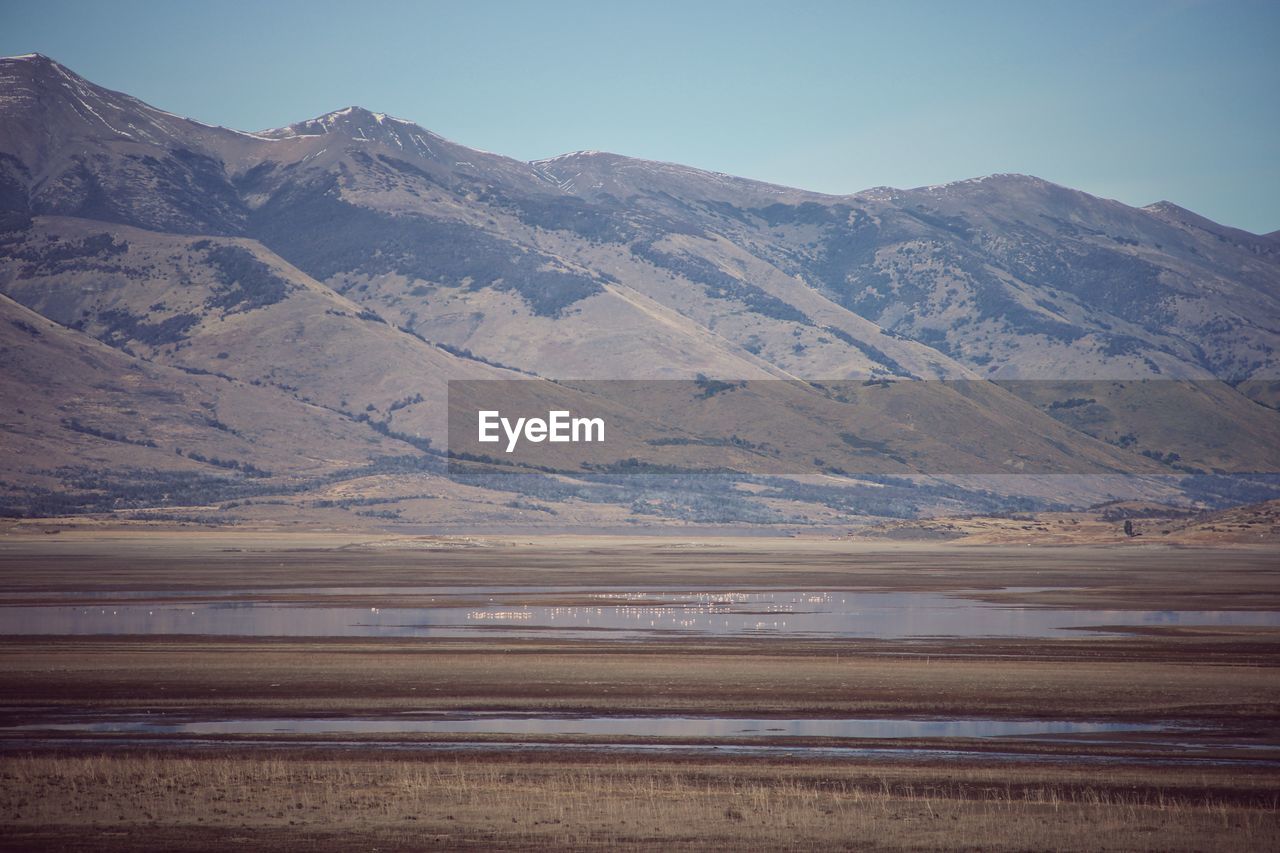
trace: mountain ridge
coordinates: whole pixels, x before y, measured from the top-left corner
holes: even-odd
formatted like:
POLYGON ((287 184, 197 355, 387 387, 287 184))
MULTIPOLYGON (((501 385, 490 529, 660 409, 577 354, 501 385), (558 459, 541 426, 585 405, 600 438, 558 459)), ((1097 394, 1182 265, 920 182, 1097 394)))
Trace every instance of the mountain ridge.
MULTIPOLYGON (((1184 400, 1184 422, 1171 429, 1124 412, 1124 394, 1096 394, 1088 405, 1031 392, 991 394, 974 423, 1011 424, 1049 436, 1081 458, 1124 460, 1143 477, 1121 484, 1072 485, 1072 500, 1201 495, 1165 481, 1273 464, 1265 451, 1280 379, 1280 246, 1162 202, 1139 209, 1030 176, 1006 173, 923 187, 825 195, 688 167, 589 150, 528 162, 461 146, 407 120, 353 106, 257 134, 212 127, 97 86, 43 57, 0 62, 0 295, 66 329, 41 346, 106 345, 142 373, 156 365, 215 385, 228 402, 279 396, 280 411, 251 415, 245 402, 224 403, 246 422, 197 413, 186 420, 216 432, 201 440, 131 435, 126 417, 99 403, 96 423, 74 413, 76 399, 107 399, 90 385, 46 402, 36 418, 6 427, 34 447, 68 446, 57 467, 39 466, 34 454, 6 454, 4 469, 15 507, 59 480, 89 495, 144 492, 194 467, 180 449, 225 462, 233 446, 242 467, 223 467, 227 496, 277 487, 298 513, 316 511, 314 489, 349 489, 359 501, 414 494, 418 480, 439 484, 445 505, 414 497, 408 518, 503 516, 503 489, 445 476, 444 383, 455 378, 525 378, 556 394, 571 394, 564 381, 595 379, 790 379, 810 388, 807 419, 827 410, 818 380, 993 379, 1118 380, 1177 378, 1216 383, 1213 392, 1184 400), (1242 421, 1236 453, 1202 428, 1217 408, 1242 421), (298 432, 297 460, 282 443, 236 443, 209 419, 243 435, 298 432), (288 427, 312 409, 330 425, 288 427), (325 429, 341 452, 326 464, 325 429), (334 485, 343 471, 363 486, 334 485)), ((701 493, 651 502, 642 490, 621 501, 640 515, 705 516, 712 504, 739 521, 796 517, 830 522, 852 512, 930 512, 968 501, 987 509, 1061 497, 1045 480, 1015 479, 997 488, 941 484, 916 492, 841 476, 831 448, 818 438, 795 450, 836 486, 810 493, 791 485, 777 501, 701 493)), ((554 510, 583 523, 620 521, 607 489, 589 479, 573 485, 538 484, 554 510)), ((51 378, 16 356, 3 364, 14 396, 37 399, 51 378)), ((153 394, 117 408, 174 419, 153 394)), ((23 347, 22 315, 13 313, 11 347, 23 347)), ((661 414, 622 407, 617 416, 638 422, 661 414)), ((760 442, 785 442, 783 425, 760 442)), ((219 404, 190 390, 177 398, 219 404)))
MULTIPOLYGON (((849 200, 871 195, 912 193, 945 190, 965 186, 975 186, 991 180, 1015 180, 1028 182, 1075 192, 1083 192, 1035 175, 1012 172, 1000 172, 957 179, 939 184, 910 187, 875 186, 847 193, 834 193, 791 186, 668 161, 655 160, 602 150, 578 150, 526 161, 491 152, 449 139, 411 120, 357 105, 351 105, 282 126, 253 131, 206 123, 187 115, 170 112, 150 105, 124 93, 98 86, 46 54, 35 52, 0 58, 0 63, 27 62, 50 67, 80 83, 86 84, 111 95, 117 95, 152 112, 213 130, 262 141, 275 141, 334 133, 333 127, 369 128, 369 119, 377 126, 400 125, 426 134, 436 141, 475 153, 535 167, 587 158, 603 158, 611 161, 672 170, 714 178, 724 178, 780 192, 808 195, 834 200, 849 200), (357 117, 354 121, 336 121, 351 116, 357 117)), ((1276 237, 1280 231, 1258 234, 1214 222, 1170 201, 1161 200, 1144 206, 1125 206, 1137 210, 1157 212, 1162 209, 1175 209, 1185 216, 1252 237, 1276 237)), ((103 120, 103 124, 115 133, 128 137, 128 133, 103 120)))

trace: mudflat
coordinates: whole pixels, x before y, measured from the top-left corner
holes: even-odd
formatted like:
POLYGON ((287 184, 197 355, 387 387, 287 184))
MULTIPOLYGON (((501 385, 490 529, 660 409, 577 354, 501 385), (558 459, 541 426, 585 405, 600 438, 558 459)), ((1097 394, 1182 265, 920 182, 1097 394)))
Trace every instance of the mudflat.
POLYGON ((1275 845, 1280 826, 1280 683, 1280 563, 1269 548, 1049 548, 871 544, 819 539, 430 538, 215 532, 73 531, 0 537, 0 741, 4 763, 0 813, 11 847, 222 848, 250 836, 260 848, 416 847, 701 848, 715 846, 936 848, 982 837, 985 848, 1256 849, 1275 845), (287 636, 156 632, 75 635, 4 627, 10 608, 209 606, 212 619, 222 612, 404 609, 432 614, 446 588, 457 613, 476 617, 454 633, 390 636, 287 636), (902 636, 857 636, 858 606, 888 592, 906 609, 926 593, 986 613, 1085 613, 1102 621, 1055 635, 948 636, 917 629, 902 636), (1044 723, 1044 734, 1005 736, 836 737, 788 734, 784 723, 862 719, 1044 723), (689 632, 523 630, 511 614, 528 613, 531 602, 572 619, 611 608, 688 616, 689 632), (835 631, 791 632, 761 607, 762 630, 738 629, 769 589, 850 602, 835 631), (564 719, 651 718, 778 720, 778 725, 718 734, 574 733, 564 719), (559 720, 557 733, 503 732, 500 725, 440 734, 394 723, 395 720, 545 716, 559 720), (1131 723, 1108 734, 1054 734, 1068 725, 1103 727, 1131 723), (654 599, 673 590, 698 590, 695 603, 654 599), (1124 622, 1135 610, 1165 616, 1124 622))

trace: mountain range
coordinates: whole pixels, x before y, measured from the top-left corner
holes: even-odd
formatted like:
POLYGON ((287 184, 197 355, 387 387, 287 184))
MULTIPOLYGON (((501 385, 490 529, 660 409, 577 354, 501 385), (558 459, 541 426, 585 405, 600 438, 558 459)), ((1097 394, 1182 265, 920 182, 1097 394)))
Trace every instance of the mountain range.
MULTIPOLYGON (((930 187, 828 195, 591 150, 529 163, 464 147, 405 120, 353 106, 284 127, 252 133, 201 124, 93 84, 49 58, 34 54, 0 60, 0 384, 0 512, 18 516, 107 511, 123 517, 349 525, 620 527, 641 524, 845 524, 869 517, 1074 506, 1134 497, 1221 506, 1280 495, 1275 478, 1242 476, 1280 471, 1280 234, 1258 235, 1219 225, 1167 201, 1136 208, 1023 175, 1004 174, 930 187), (787 417, 760 424, 754 441, 807 461, 792 477, 619 479, 616 471, 509 472, 489 459, 464 468, 446 461, 448 380, 525 379, 552 397, 590 406, 593 379, 785 380, 800 388, 787 417), (986 388, 959 432, 1042 436, 1045 451, 1126 476, 1028 476, 905 478, 891 471, 848 474, 795 423, 826 424, 824 382, 894 383, 967 379, 986 388), (1188 381, 1177 400, 1158 398, 1164 380, 1188 381)), ((923 460, 929 451, 887 413, 874 441, 923 460)), ((758 414, 745 395, 723 394, 725 416, 747 424, 758 414)), ((661 420, 664 413, 610 400, 623 420, 661 420)), ((953 386, 937 383, 941 413, 953 386)))

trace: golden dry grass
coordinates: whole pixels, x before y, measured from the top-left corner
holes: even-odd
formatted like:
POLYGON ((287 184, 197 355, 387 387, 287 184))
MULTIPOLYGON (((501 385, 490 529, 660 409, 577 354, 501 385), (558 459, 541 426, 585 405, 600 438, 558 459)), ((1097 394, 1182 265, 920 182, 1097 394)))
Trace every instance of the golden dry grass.
POLYGON ((649 849, 916 849, 1263 850, 1280 845, 1280 816, 1275 791, 1266 778, 1209 776, 1199 781, 1146 768, 1140 778, 1127 769, 1057 772, 1057 779, 1036 768, 798 766, 752 763, 690 766, 674 762, 631 760, 579 764, 555 759, 526 764, 506 758, 311 758, 295 756, 100 755, 7 757, 0 773, 0 813, 9 846, 34 850, 64 844, 90 849, 238 847, 327 850, 498 847, 586 850, 649 849))

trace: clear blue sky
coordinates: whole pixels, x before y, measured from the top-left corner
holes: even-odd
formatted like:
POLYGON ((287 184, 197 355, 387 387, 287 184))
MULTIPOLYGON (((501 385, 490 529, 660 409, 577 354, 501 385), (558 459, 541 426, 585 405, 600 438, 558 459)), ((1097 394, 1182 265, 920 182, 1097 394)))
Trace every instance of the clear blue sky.
POLYGON ((1280 1, 1068 2, 794 2, 634 0, 630 2, 255 2, 0 0, 0 54, 43 52, 102 85, 128 92, 164 109, 244 130, 278 126, 354 103, 410 119, 461 143, 529 160, 578 149, 597 149, 686 164, 827 192, 850 192, 876 185, 917 186, 1003 171, 1024 172, 1137 205, 1167 198, 1219 221, 1258 232, 1280 229, 1280 1))

